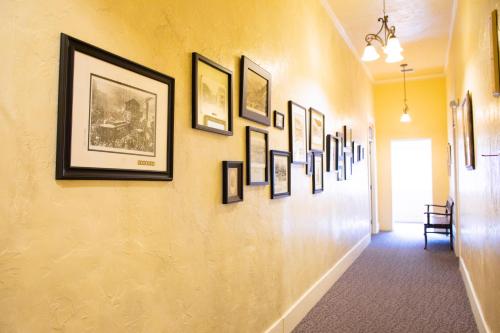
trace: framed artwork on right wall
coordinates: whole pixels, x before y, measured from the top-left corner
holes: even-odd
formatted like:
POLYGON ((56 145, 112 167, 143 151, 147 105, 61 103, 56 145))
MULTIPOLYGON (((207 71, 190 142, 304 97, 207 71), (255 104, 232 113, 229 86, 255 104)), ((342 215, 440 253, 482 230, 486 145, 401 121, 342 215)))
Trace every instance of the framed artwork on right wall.
POLYGON ((473 119, 473 115, 472 100, 471 95, 468 90, 467 92, 462 105, 462 111, 463 133, 464 148, 465 160, 465 165, 468 170, 475 170, 475 163, 474 140, 473 119))
POLYGON ((498 16, 498 12, 495 8, 491 15, 491 30, 492 50, 493 72, 493 96, 498 97, 500 96, 500 63, 499 40, 499 35, 498 16))

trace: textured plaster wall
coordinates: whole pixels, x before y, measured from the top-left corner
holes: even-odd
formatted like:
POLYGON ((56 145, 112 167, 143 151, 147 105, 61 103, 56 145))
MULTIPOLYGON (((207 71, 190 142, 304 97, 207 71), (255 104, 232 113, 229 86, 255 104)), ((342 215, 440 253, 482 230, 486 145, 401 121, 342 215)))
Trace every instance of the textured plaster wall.
POLYGON ((482 157, 481 154, 500 152, 500 100, 492 96, 493 78, 490 20, 492 10, 500 8, 500 1, 486 0, 469 1, 459 0, 458 4, 447 73, 448 100, 463 99, 467 90, 471 91, 473 107, 474 133, 476 160, 476 169, 471 171, 465 168, 463 143, 463 130, 462 113, 460 107, 458 112, 457 135, 458 190, 459 214, 461 230, 461 255, 469 272, 486 320, 491 332, 500 332, 500 178, 500 157, 490 158, 482 157))
MULTIPOLYGON (((325 193, 311 195, 311 178, 305 175, 304 166, 292 166, 292 197, 270 201, 269 186, 245 187, 245 202, 231 205, 221 205, 221 160, 244 160, 246 125, 260 126, 238 117, 235 107, 234 136, 228 137, 191 129, 191 52, 196 51, 233 70, 235 75, 235 106, 238 102, 239 56, 247 55, 272 73, 272 108, 285 113, 288 99, 325 112, 327 134, 346 124, 352 126, 355 140, 366 144, 368 123, 372 121, 372 87, 361 67, 337 33, 319 1, 282 0, 242 1, 124 1, 82 0, 14 1, 0 1, 0 37, 2 44, 0 67, 0 134, 2 139, 0 177, 0 332, 260 332, 279 318, 308 288, 369 231, 367 176, 366 160, 355 166, 353 181, 337 183, 333 174, 325 175, 325 193), (74 181, 55 181, 56 121, 60 31, 172 76, 176 79, 175 114, 174 182, 74 181)), ((270 149, 288 149, 288 132, 270 128, 270 149)))
POLYGON ((401 123, 400 118, 403 108, 403 82, 376 84, 374 88, 375 116, 377 127, 377 147, 378 193, 379 221, 381 230, 392 230, 392 190, 391 167, 391 140, 420 139, 428 138, 432 140, 432 179, 433 201, 444 203, 448 196, 447 137, 446 91, 446 82, 444 77, 431 79, 407 81, 407 95, 410 114, 413 120, 409 123, 401 123))

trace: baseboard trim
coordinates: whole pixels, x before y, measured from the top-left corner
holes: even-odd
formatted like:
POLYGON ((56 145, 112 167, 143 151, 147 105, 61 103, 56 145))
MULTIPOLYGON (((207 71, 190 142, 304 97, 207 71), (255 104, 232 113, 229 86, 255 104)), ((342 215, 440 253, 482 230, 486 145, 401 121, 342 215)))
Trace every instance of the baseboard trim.
POLYGON ((369 244, 371 239, 371 235, 367 234, 355 245, 318 280, 287 310, 284 315, 269 327, 265 332, 268 333, 290 333, 295 327, 307 314, 314 306, 326 293, 359 256, 369 244))
POLYGON ((480 303, 471 280, 470 276, 464 261, 460 257, 459 262, 460 271, 466 288, 466 290, 478 330, 481 333, 492 333, 488 326, 483 314, 480 303))

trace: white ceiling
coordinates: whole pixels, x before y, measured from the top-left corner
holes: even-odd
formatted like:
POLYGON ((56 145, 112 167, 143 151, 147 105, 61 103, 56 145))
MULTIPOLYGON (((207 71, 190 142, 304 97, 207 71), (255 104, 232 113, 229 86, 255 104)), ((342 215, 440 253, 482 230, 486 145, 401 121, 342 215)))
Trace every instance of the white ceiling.
MULTIPOLYGON (((454 0, 386 0, 386 13, 389 17, 389 25, 396 26, 396 34, 400 41, 403 48, 404 63, 408 63, 409 67, 415 69, 411 76, 421 76, 443 74, 447 53, 454 0)), ((376 33, 381 26, 377 19, 383 16, 383 0, 327 0, 322 2, 331 9, 344 29, 347 36, 360 58, 366 44, 364 36, 368 33, 376 33)), ((386 64, 382 56, 378 61, 366 63, 369 70, 375 81, 380 81, 401 78, 400 63, 386 64)), ((381 56, 383 52, 376 46, 381 56)))

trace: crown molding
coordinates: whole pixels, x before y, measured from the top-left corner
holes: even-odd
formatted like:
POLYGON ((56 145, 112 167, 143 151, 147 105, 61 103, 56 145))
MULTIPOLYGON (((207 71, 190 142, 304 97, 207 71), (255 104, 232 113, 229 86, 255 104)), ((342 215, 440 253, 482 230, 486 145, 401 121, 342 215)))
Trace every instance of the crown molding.
POLYGON ((365 72, 371 83, 374 83, 374 79, 366 64, 361 61, 356 49, 355 48, 342 25, 339 20, 336 16, 328 1, 329 0, 320 0, 320 2, 324 8, 330 18, 332 22, 339 34, 346 44, 351 51, 355 58, 362 67, 365 72))
MULTIPOLYGON (((414 81, 431 79, 438 78, 443 78, 445 77, 445 73, 436 73, 438 74, 433 74, 417 76, 406 78, 406 81, 414 81)), ((387 84, 392 83, 403 82, 403 78, 399 78, 395 79, 377 80, 376 79, 374 83, 375 85, 382 84, 387 84)))
POLYGON ((450 53, 452 41, 453 36, 457 10, 458 2, 457 0, 453 0, 452 7, 452 15, 449 29, 448 42, 445 58, 444 66, 445 72, 447 71, 448 67, 450 53))

